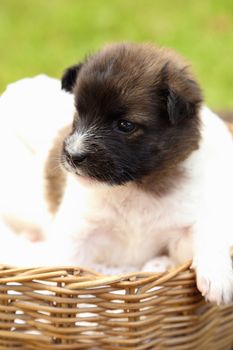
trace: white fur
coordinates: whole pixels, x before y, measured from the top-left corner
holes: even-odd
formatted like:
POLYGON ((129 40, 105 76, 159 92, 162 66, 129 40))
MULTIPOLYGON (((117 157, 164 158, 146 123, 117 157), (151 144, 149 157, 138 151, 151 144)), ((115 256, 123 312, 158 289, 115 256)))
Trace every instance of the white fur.
POLYGON ((145 263, 159 254, 164 247, 168 247, 170 258, 177 264, 193 257, 193 266, 197 271, 197 286, 207 299, 218 303, 231 301, 233 288, 233 278, 230 255, 230 247, 233 242, 233 222, 232 217, 233 203, 233 148, 232 137, 222 121, 206 107, 201 108, 200 114, 202 125, 202 141, 199 149, 191 154, 182 165, 188 174, 180 186, 161 198, 144 192, 131 183, 125 186, 112 187, 91 183, 86 179, 69 174, 65 194, 57 215, 53 218, 49 218, 43 196, 43 183, 42 179, 43 163, 52 140, 58 129, 67 122, 71 121, 73 112, 71 98, 66 94, 58 89, 58 82, 45 77, 37 77, 31 80, 21 81, 11 87, 0 99, 1 131, 3 138, 0 139, 1 175, 0 189, 1 197, 0 210, 3 220, 6 215, 34 222, 41 227, 45 236, 44 242, 36 244, 18 238, 3 228, 0 232, 0 256, 3 263, 26 265, 78 264, 88 266, 95 264, 105 264, 111 266, 133 266, 137 269, 142 268, 145 263), (39 151, 44 143, 43 152, 39 151), (16 103, 15 98, 21 96, 16 103))
POLYGON ((83 152, 84 149, 85 151, 85 145, 84 140, 85 142, 86 135, 85 133, 81 133, 75 132, 67 139, 65 143, 66 145, 66 149, 70 155, 75 155, 78 151, 79 153, 83 152))

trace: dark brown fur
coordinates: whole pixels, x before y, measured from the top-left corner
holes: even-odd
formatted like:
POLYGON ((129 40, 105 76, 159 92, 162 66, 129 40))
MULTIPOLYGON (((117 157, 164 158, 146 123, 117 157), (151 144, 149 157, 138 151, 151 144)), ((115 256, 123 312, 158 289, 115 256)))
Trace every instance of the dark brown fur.
MULTIPOLYGON (((62 88, 75 94, 76 112, 73 123, 73 128, 70 135, 95 127, 95 133, 90 139, 85 140, 88 152, 84 162, 80 164, 74 164, 73 171, 82 173, 97 181, 105 182, 111 185, 121 185, 131 181, 146 190, 162 194, 179 182, 184 175, 181 163, 199 146, 200 134, 199 110, 202 100, 200 88, 193 78, 186 63, 171 50, 157 48, 151 45, 129 44, 115 44, 108 46, 82 63, 67 69, 62 79, 62 88), (123 118, 137 125, 136 131, 130 134, 123 135, 118 133, 115 128, 116 123, 123 118)), ((49 177, 48 182, 56 189, 56 178, 49 177)), ((58 190, 56 197, 56 204, 52 211, 58 205, 61 197, 58 190)))

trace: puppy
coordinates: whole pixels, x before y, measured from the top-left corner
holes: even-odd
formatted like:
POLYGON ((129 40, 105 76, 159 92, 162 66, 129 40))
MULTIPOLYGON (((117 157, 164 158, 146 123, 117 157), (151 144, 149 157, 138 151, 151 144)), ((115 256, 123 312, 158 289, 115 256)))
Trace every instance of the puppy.
MULTIPOLYGON (((21 243, 25 253, 17 260, 17 251, 13 257, 19 264, 75 264, 90 266, 95 263, 118 267, 127 265, 139 270, 149 260, 166 252, 172 261, 177 264, 191 258, 197 275, 197 286, 206 299, 220 304, 232 301, 233 277, 230 250, 233 240, 232 205, 233 147, 231 135, 222 121, 204 106, 201 90, 189 71, 187 64, 172 51, 141 44, 113 44, 106 47, 80 64, 67 69, 62 79, 62 89, 73 94, 75 110, 72 125, 62 130, 44 158, 45 201, 49 210, 44 210, 45 225, 39 225, 45 241, 37 243, 17 241, 17 248, 21 243)), ((54 124, 56 124, 56 112, 61 109, 63 92, 54 105, 54 124)), ((16 239, 11 236, 5 246, 16 239)))

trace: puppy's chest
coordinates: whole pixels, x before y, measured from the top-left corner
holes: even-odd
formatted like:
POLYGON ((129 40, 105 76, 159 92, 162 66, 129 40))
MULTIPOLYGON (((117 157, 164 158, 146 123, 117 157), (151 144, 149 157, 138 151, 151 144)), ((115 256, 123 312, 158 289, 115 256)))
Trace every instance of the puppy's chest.
POLYGON ((178 198, 176 201, 176 196, 172 196, 165 198, 156 198, 149 194, 135 189, 129 190, 126 188, 119 191, 111 191, 107 194, 99 195, 97 202, 91 201, 92 205, 97 206, 94 210, 89 211, 89 216, 92 220, 96 220, 96 224, 103 228, 105 232, 105 224, 109 231, 110 229, 110 234, 123 241, 127 241, 127 244, 134 246, 143 244, 148 246, 152 243, 156 242, 159 250, 170 233, 178 226, 183 224, 183 219, 180 215, 181 208, 178 208, 178 198))
MULTIPOLYGON (((115 201, 115 210, 113 220, 115 220, 115 224, 121 226, 122 231, 129 231, 135 235, 141 233, 147 234, 156 227, 159 229, 163 226, 162 222, 164 214, 163 206, 157 201, 147 196, 138 193, 134 193, 126 197, 126 198, 119 202, 115 201)), ((114 203, 114 198, 112 200, 114 203)))
POLYGON ((170 238, 179 235, 184 227, 190 223, 190 215, 187 216, 186 202, 182 198, 182 192, 178 191, 179 196, 174 194, 165 198, 156 198, 149 194, 129 186, 117 187, 112 188, 108 187, 98 188, 94 187, 87 189, 79 187, 77 183, 68 182, 68 186, 63 203, 60 217, 63 221, 59 223, 59 227, 62 231, 71 233, 76 243, 81 241, 87 251, 92 251, 92 262, 99 263, 103 262, 115 265, 121 264, 126 265, 140 266, 145 263, 148 259, 152 258, 167 246, 170 238))

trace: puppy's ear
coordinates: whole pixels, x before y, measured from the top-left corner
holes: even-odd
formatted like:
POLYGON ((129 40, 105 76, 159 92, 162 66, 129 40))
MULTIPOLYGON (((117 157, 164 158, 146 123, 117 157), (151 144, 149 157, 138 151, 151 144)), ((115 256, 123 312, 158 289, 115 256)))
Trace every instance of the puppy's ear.
POLYGON ((169 89, 167 100, 167 108, 168 116, 170 121, 173 125, 177 124, 186 118, 189 118, 195 115, 197 111, 201 101, 201 97, 196 96, 196 100, 194 95, 198 92, 194 89, 193 93, 193 97, 192 99, 188 99, 185 95, 185 93, 181 94, 171 89, 169 89))
POLYGON ((70 67, 66 69, 62 77, 61 81, 61 85, 62 89, 68 92, 72 92, 73 90, 73 88, 77 79, 78 74, 82 66, 82 63, 75 65, 70 67))
POLYGON ((181 122, 185 119, 194 117, 197 113, 202 101, 202 95, 201 90, 199 86, 195 80, 191 76, 186 67, 182 69, 178 70, 174 70, 174 67, 171 72, 167 64, 164 68, 165 70, 164 78, 165 77, 164 81, 166 88, 162 90, 165 92, 166 97, 166 109, 168 118, 172 125, 175 125, 181 122))

